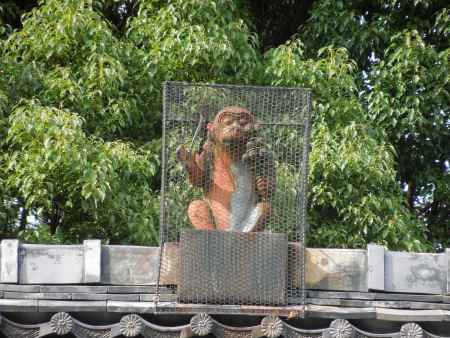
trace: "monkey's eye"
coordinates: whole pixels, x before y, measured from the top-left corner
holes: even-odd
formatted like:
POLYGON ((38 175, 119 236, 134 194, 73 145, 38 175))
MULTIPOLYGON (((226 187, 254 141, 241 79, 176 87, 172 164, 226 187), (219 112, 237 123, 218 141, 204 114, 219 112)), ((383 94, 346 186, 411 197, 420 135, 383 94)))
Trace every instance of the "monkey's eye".
POLYGON ((244 118, 242 118, 239 120, 239 124, 242 126, 244 126, 249 123, 248 119, 244 118))
POLYGON ((230 117, 225 117, 222 121, 223 124, 226 125, 231 125, 233 123, 234 119, 230 117))

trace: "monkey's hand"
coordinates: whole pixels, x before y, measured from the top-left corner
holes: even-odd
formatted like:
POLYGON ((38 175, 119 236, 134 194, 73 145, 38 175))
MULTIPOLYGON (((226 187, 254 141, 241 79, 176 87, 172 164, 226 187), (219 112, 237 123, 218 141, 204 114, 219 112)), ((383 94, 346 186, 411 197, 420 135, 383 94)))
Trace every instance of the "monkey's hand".
POLYGON ((190 151, 186 150, 186 148, 182 145, 178 147, 176 151, 176 157, 179 162, 187 164, 190 163, 194 161, 194 157, 190 151))
POLYGON ((201 168, 198 164, 197 161, 200 155, 196 154, 192 154, 190 151, 186 150, 183 145, 178 148, 176 152, 176 156, 177 160, 181 163, 187 172, 189 180, 195 187, 201 187, 203 183, 204 174, 201 168))
POLYGON ((260 176, 256 177, 256 189, 260 197, 264 200, 265 200, 271 196, 274 189, 274 185, 272 181, 268 178, 263 176, 260 176))

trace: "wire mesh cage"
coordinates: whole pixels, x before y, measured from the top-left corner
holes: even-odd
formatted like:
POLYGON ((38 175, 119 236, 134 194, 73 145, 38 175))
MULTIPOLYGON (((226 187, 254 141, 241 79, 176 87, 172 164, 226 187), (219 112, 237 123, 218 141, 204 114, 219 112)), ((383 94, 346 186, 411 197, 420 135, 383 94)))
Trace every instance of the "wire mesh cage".
POLYGON ((164 257, 165 245, 170 242, 179 242, 177 295, 180 302, 199 303, 279 305, 304 302, 304 250, 306 219, 306 194, 308 161, 311 97, 310 91, 302 88, 292 88, 197 84, 166 82, 164 86, 161 209, 161 260, 158 286, 162 284, 160 272, 166 270, 164 257))

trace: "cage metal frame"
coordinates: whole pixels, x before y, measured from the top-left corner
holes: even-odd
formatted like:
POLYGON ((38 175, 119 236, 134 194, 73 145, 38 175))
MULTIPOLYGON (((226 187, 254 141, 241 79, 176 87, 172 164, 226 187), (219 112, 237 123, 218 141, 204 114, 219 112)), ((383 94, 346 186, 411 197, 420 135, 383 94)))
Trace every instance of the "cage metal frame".
MULTIPOLYGON (((300 282, 301 288, 299 296, 294 302, 288 301, 289 304, 295 304, 304 305, 306 296, 305 287, 305 259, 306 231, 308 227, 307 218, 307 199, 308 177, 309 166, 308 163, 310 148, 311 110, 311 90, 307 88, 240 85, 193 83, 174 81, 167 81, 163 83, 163 103, 162 126, 161 186, 160 199, 160 221, 159 266, 156 284, 156 289, 155 306, 156 312, 165 311, 158 306, 162 264, 165 244, 168 240, 167 208, 166 201, 168 153, 167 143, 168 127, 168 110, 170 98, 170 88, 174 86, 177 87, 193 87, 238 90, 242 89, 260 91, 300 91, 306 98, 306 106, 303 111, 303 121, 296 126, 303 128, 302 133, 302 150, 300 168, 297 191, 298 205, 297 221, 296 228, 298 232, 297 242, 300 242, 300 257, 298 273, 296 277, 300 282)), ((295 123, 274 122, 270 123, 262 123, 265 125, 279 125, 294 126, 295 123)))

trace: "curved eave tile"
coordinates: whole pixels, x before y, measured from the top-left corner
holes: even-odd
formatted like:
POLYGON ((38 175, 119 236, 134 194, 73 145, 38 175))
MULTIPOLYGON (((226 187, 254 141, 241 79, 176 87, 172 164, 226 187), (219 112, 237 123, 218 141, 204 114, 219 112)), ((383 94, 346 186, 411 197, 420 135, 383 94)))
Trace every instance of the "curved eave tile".
POLYGON ((58 312, 52 316, 48 322, 34 325, 24 325, 9 320, 0 314, 0 332, 7 337, 22 337, 33 338, 44 337, 52 334, 63 335, 70 333, 79 338, 113 338, 122 335, 126 337, 165 338, 190 338, 196 336, 204 336, 211 334, 218 338, 233 338, 250 337, 255 338, 266 337, 271 338, 286 337, 293 338, 312 337, 335 338, 351 338, 357 335, 369 337, 384 338, 392 337, 401 338, 419 338, 432 337, 437 338, 442 337, 431 334, 414 322, 407 322, 401 326, 400 331, 382 334, 364 331, 356 327, 345 319, 336 319, 331 322, 328 328, 313 330, 305 330, 288 324, 278 317, 272 315, 264 317, 259 325, 247 327, 234 327, 222 324, 205 313, 199 313, 192 317, 189 324, 179 326, 167 327, 151 323, 136 314, 128 314, 122 317, 118 323, 104 326, 95 326, 83 323, 65 312, 58 312))

